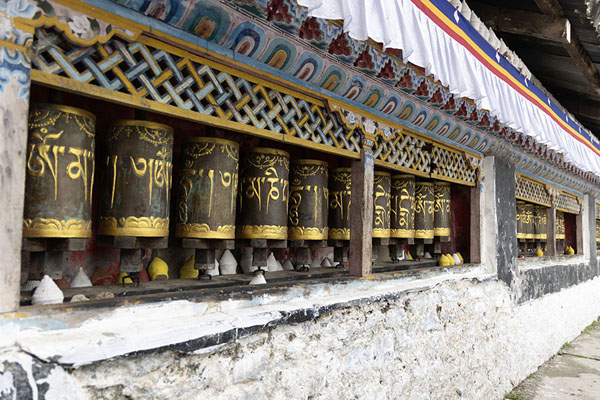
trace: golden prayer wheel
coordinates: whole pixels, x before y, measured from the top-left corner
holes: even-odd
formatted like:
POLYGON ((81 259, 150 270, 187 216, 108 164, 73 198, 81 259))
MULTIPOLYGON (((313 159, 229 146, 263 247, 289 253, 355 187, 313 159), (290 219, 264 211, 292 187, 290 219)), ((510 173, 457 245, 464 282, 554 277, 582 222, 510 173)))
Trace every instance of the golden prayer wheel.
POLYGON ((378 171, 374 171, 374 177, 373 200, 373 221, 372 238, 389 238, 391 233, 390 217, 391 209, 391 174, 386 172, 378 171))
POLYGON ((289 168, 289 154, 282 150, 267 148, 256 148, 244 156, 241 173, 240 200, 239 217, 237 231, 237 237, 247 239, 273 239, 286 240, 288 232, 287 223, 288 216, 289 168))
POLYGON ((394 175, 391 179, 391 237, 396 238, 414 238, 415 233, 414 222, 415 190, 415 178, 411 175, 394 175))
POLYGON ((535 239, 534 228, 534 208, 533 204, 525 203, 524 210, 525 213, 524 224, 526 236, 524 237, 527 239, 535 239))
POLYGON ((416 182, 415 187, 415 213, 414 217, 415 221, 415 238, 420 239, 434 239, 434 184, 430 182, 416 182))
POLYGON ((543 240, 543 241, 547 240, 547 208, 543 206, 534 206, 534 238, 539 240, 543 240))
POLYGON ((351 168, 336 168, 331 171, 329 182, 329 216, 328 220, 329 230, 329 238, 336 240, 350 240, 350 219, 351 181, 351 168))
POLYGON ((327 224, 328 214, 328 166, 327 162, 316 160, 297 160, 291 164, 290 179, 290 190, 288 220, 289 224, 288 231, 288 237, 292 240, 326 240, 328 236, 328 228, 327 224))
POLYGON ((600 220, 596 219, 596 242, 599 243, 600 243, 600 220))
POLYGON ((558 240, 564 240, 565 238, 565 224, 564 213, 560 211, 556 211, 556 230, 555 232, 557 241, 558 240))
POLYGON ((434 236, 449 237, 450 235, 450 221, 451 199, 451 187, 450 183, 437 181, 434 184, 434 236))
POLYGON ((114 236, 156 237, 169 236, 169 208, 172 174, 173 131, 171 127, 154 122, 130 120, 121 120, 116 122, 108 129, 107 142, 107 155, 103 163, 104 177, 104 189, 101 204, 99 234, 114 236))
POLYGON ((190 139, 182 144, 181 152, 182 162, 181 176, 178 188, 176 237, 210 239, 234 239, 238 180, 239 146, 236 142, 217 138, 201 137, 190 139))
POLYGON ((521 201, 517 201, 516 204, 517 231, 517 239, 526 239, 526 221, 525 202, 521 201))
POLYGON ((23 223, 23 237, 34 238, 90 238, 92 233, 91 212, 95 163, 95 116, 89 112, 68 106, 49 104, 31 104, 30 109, 28 127, 29 127, 26 171, 25 200, 23 223))

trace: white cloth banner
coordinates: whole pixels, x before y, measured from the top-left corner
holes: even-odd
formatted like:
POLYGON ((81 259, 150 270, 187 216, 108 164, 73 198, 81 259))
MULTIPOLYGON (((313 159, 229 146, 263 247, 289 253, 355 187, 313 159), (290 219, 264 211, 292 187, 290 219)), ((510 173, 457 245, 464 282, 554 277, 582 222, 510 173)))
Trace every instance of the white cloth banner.
MULTIPOLYGON (((402 49, 404 60, 425 68, 426 72, 434 76, 456 96, 473 99, 479 108, 487 110, 501 122, 518 131, 526 134, 557 152, 563 153, 564 159, 583 170, 600 175, 600 157, 592 150, 565 131, 563 127, 523 95, 493 73, 465 47, 448 34, 410 0, 296 0, 299 4, 308 8, 310 16, 327 19, 344 20, 344 29, 354 40, 365 40, 369 38, 384 44, 384 48, 402 49)), ((457 24, 458 10, 454 18, 457 24)), ((533 83, 528 82, 528 87, 533 87, 533 83)), ((519 81, 524 83, 524 76, 519 81)))

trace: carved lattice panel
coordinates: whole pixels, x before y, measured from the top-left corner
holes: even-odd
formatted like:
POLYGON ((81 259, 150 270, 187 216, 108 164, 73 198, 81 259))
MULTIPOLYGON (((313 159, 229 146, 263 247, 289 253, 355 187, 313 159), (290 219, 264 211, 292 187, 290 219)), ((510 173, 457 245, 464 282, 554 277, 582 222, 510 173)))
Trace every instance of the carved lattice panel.
POLYGON ((574 214, 579 214, 581 211, 581 205, 577 197, 562 191, 556 200, 556 208, 557 210, 574 214))
POLYGON ((463 153, 444 147, 434 144, 432 148, 431 173, 431 177, 433 178, 470 185, 475 185, 477 181, 477 170, 471 166, 463 153))
POLYGON ((527 201, 550 207, 552 204, 552 200, 544 184, 532 180, 519 175, 516 176, 515 190, 516 198, 527 201))
POLYGON ((374 158, 389 164, 392 168, 397 167, 426 175, 430 173, 431 156, 425 147, 426 142, 418 138, 396 129, 392 131, 394 137, 388 141, 375 142, 373 149, 374 158))
POLYGON ((356 153, 360 152, 360 133, 346 130, 319 100, 312 101, 307 97, 255 79, 240 72, 142 36, 139 42, 128 42, 114 38, 105 43, 83 48, 72 44, 52 31, 38 30, 32 58, 33 69, 135 97, 137 103, 166 105, 216 118, 225 127, 243 131, 245 126, 264 130, 264 134, 276 136, 282 135, 299 139, 298 144, 307 145, 323 145, 356 153))

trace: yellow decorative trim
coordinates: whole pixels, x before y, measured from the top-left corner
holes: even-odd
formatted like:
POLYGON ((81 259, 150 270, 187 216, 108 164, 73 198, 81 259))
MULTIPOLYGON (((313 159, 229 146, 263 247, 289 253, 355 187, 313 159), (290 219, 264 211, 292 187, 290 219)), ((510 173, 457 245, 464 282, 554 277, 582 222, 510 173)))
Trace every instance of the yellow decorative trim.
POLYGON ((288 227, 288 238, 291 240, 325 240, 328 238, 329 232, 328 226, 321 229, 314 227, 288 227))
POLYGON ((390 229, 390 237, 395 238, 414 238, 415 234, 414 230, 402 229, 390 229))
POLYGON ((565 234, 556 234, 555 237, 558 240, 564 240, 565 238, 565 234))
POLYGON ((176 237, 196 238, 205 239, 235 239, 235 225, 218 226, 216 230, 211 230, 209 225, 204 223, 202 224, 195 223, 193 224, 178 224, 176 227, 176 237))
POLYGON ((377 228, 373 228, 372 233, 372 237, 375 238, 390 238, 391 236, 391 229, 377 228))
POLYGON ((380 176, 387 177, 391 177, 391 173, 382 171, 374 171, 374 176, 380 176))
POLYGON ((469 186, 476 186, 476 182, 470 182, 459 179, 449 177, 437 174, 432 173, 430 176, 435 179, 441 180, 454 183, 458 183, 462 185, 469 186))
POLYGON ((242 225, 237 227, 237 237, 244 239, 273 239, 286 240, 288 235, 288 226, 266 225, 242 225))
POLYGON ((114 217, 105 217, 101 216, 99 225, 98 234, 114 236, 127 236, 150 237, 164 237, 169 235, 169 218, 145 217, 138 217, 132 216, 119 218, 118 220, 114 217))
POLYGON ((434 231, 432 230, 415 230, 415 234, 414 238, 419 239, 433 239, 434 237, 434 231))
POLYGON ((185 140, 184 143, 212 143, 225 144, 239 148, 239 144, 237 142, 230 140, 218 138, 208 137, 193 137, 185 140))
POLYGON ((127 120, 123 119, 121 120, 117 120, 111 125, 116 126, 131 126, 136 127, 141 126, 152 129, 156 129, 165 130, 172 134, 173 132, 173 128, 167 125, 160 123, 151 121, 139 120, 127 120))
POLYGON ((4 40, 0 40, 0 47, 4 47, 9 49, 14 50, 21 52, 27 52, 28 50, 27 46, 22 45, 18 45, 14 43, 4 40))
POLYGON ((446 237, 450 236, 451 232, 450 233, 450 228, 445 228, 437 227, 439 228, 434 228, 434 236, 439 236, 446 237))
POLYGON ((541 240, 547 240, 547 234, 534 234, 534 239, 541 240))
POLYGON ((270 154, 282 155, 288 158, 290 157, 289 153, 283 150, 278 149, 259 147, 257 147, 253 149, 248 153, 270 154))
POLYGON ((350 240, 350 229, 348 228, 329 228, 329 239, 338 240, 350 240))
POLYGON ((328 163, 325 161, 310 159, 299 159, 301 160, 296 160, 291 162, 292 165, 319 165, 323 166, 328 167, 328 163))
POLYGON ((85 110, 74 107, 59 104, 41 103, 37 103, 37 104, 50 107, 50 108, 67 113, 72 114, 78 115, 83 117, 91 119, 96 122, 96 116, 90 112, 85 110))
POLYGON ((23 219, 23 237, 32 238, 90 238, 92 235, 92 221, 72 219, 64 221, 50 218, 38 218, 34 219, 23 219))
POLYGON ((522 233, 517 233, 517 239, 526 239, 526 234, 522 233))
POLYGON ((414 180, 415 178, 415 176, 414 175, 406 174, 394 174, 396 175, 392 175, 392 179, 410 179, 414 180))

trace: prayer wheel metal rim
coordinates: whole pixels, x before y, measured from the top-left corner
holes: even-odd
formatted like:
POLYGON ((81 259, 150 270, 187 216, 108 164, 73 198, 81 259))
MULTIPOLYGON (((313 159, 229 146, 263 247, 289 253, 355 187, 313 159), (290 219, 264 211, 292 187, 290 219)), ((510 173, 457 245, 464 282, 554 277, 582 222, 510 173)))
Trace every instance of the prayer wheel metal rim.
POLYGON ((391 173, 383 171, 374 171, 374 176, 382 176, 391 177, 391 173))
POLYGON ((397 174, 390 177, 393 179, 410 179, 415 180, 415 176, 414 175, 406 174, 397 174))
POLYGON ((432 186, 435 184, 432 182, 417 182, 414 184, 418 185, 425 186, 432 186))
POLYGON ((311 159, 298 159, 300 160, 295 160, 290 164, 295 165, 320 165, 328 167, 328 162, 319 160, 311 159))
POLYGON ((209 137, 193 137, 185 140, 184 139, 184 144, 187 143, 203 143, 201 142, 213 143, 226 144, 240 148, 239 147, 239 143, 236 142, 231 140, 219 138, 209 137))
POLYGON ((284 156, 288 158, 290 157, 289 153, 287 151, 273 148, 261 147, 256 147, 254 148, 247 153, 250 154, 254 153, 263 154, 273 154, 280 155, 284 156))
POLYGON ((46 103, 33 103, 31 108, 34 109, 40 106, 44 106, 48 107, 71 114, 73 114, 92 119, 92 120, 96 121, 96 116, 89 111, 74 107, 60 104, 46 103))
POLYGON ((451 183, 442 181, 435 181, 434 183, 435 185, 444 186, 451 186, 451 183))
POLYGON ((343 167, 340 167, 332 169, 332 172, 351 172, 351 168, 343 167))
POLYGON ((173 128, 167 125, 160 123, 152 121, 139 120, 129 119, 122 119, 114 122, 111 126, 145 126, 143 127, 165 130, 172 134, 174 130, 173 128))

